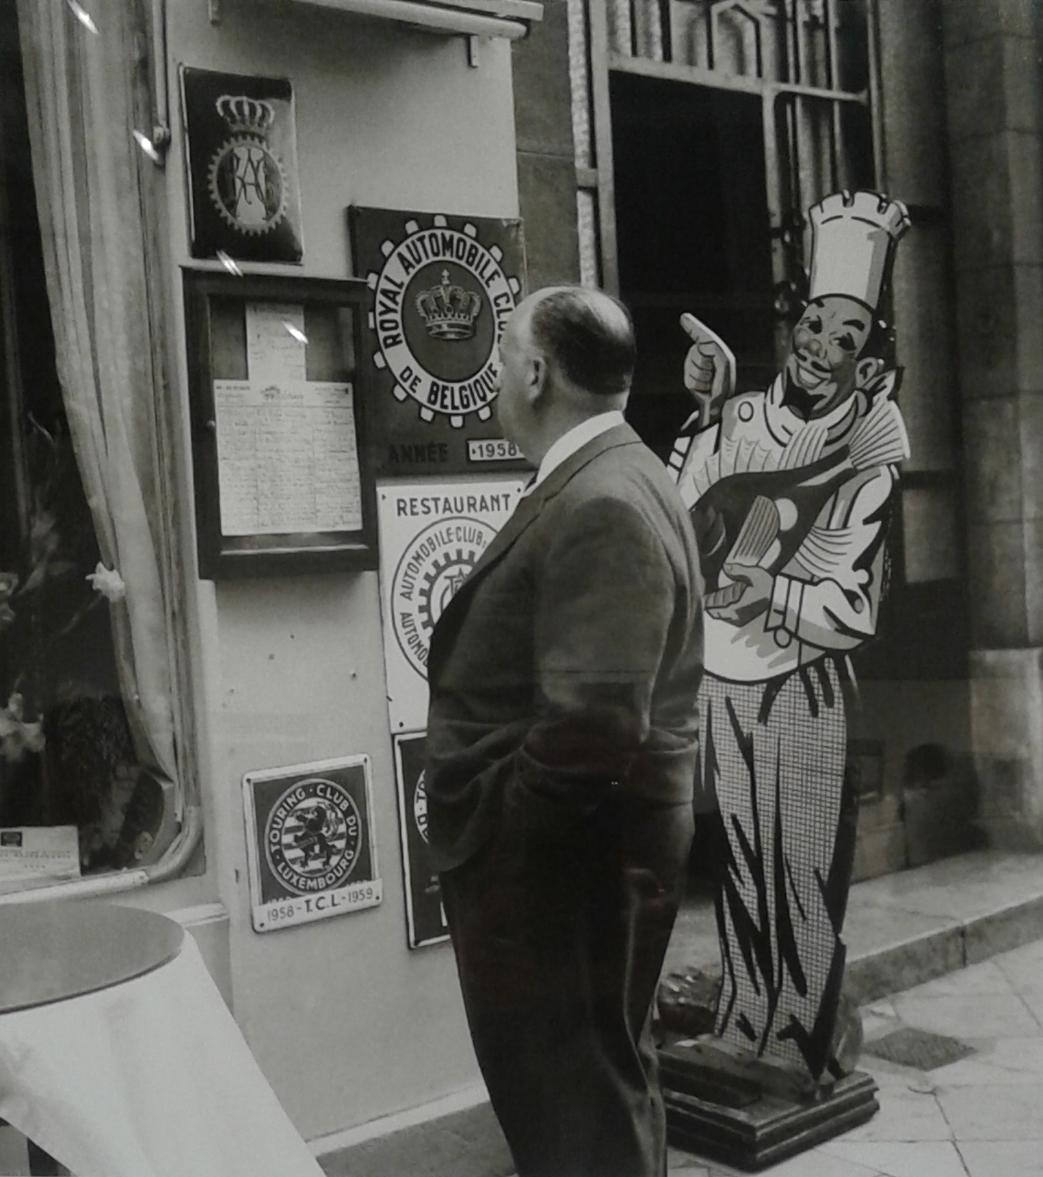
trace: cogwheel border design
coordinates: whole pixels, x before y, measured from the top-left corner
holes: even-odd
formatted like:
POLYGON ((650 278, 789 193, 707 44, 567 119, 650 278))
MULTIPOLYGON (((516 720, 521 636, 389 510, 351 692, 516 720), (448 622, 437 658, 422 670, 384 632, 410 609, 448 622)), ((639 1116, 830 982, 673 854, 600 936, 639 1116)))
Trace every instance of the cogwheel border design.
MULTIPOLYGON (((408 239, 431 229, 444 229, 468 237, 490 256, 503 277, 517 307, 521 294, 521 282, 516 274, 509 274, 505 266, 503 249, 497 242, 487 245, 481 241, 476 225, 468 219, 461 227, 450 226, 445 214, 433 214, 429 225, 423 225, 413 217, 403 225, 405 233, 397 243, 388 239, 382 242, 380 250, 384 260, 377 270, 368 270, 365 281, 374 297, 387 264, 408 239)), ((475 417, 480 424, 492 419, 493 411, 492 405, 485 405, 460 413, 427 406, 399 383, 396 372, 387 359, 376 324, 374 311, 370 310, 366 320, 377 345, 371 356, 375 369, 388 373, 392 380, 391 392, 397 402, 414 401, 417 405, 417 415, 422 422, 429 423, 437 419, 447 419, 452 429, 463 429, 468 417, 475 417)))
POLYGON ((210 201, 226 225, 245 236, 261 236, 274 231, 286 217, 287 207, 287 175, 284 165, 277 155, 255 137, 240 134, 232 136, 222 142, 211 156, 207 171, 207 184, 210 201), (276 166, 280 179, 280 205, 277 213, 262 226, 243 226, 230 214, 218 195, 217 184, 217 171, 222 161, 234 148, 240 146, 260 148, 276 166))
MULTIPOLYGON (((481 557, 484 548, 472 543, 463 543, 455 540, 429 558, 431 565, 424 565, 417 576, 418 599, 410 610, 418 629, 425 638, 429 649, 433 622, 431 615, 431 593, 438 574, 451 564, 458 563, 469 572, 481 557), (452 552, 461 549, 471 554, 470 564, 461 561, 452 552)), ((397 646, 404 660, 414 672, 426 680, 426 666, 419 662, 400 632, 396 602, 398 598, 401 569, 429 531, 463 522, 479 525, 487 531, 486 546, 491 543, 497 529, 486 520, 469 516, 451 515, 434 521, 412 536, 402 550, 391 578, 390 597, 392 628, 397 646)))
POLYGON ((455 565, 467 571, 471 569, 480 557, 481 553, 469 545, 472 559, 468 565, 463 545, 457 545, 454 552, 447 550, 442 554, 433 558, 430 567, 424 576, 417 608, 417 614, 429 637, 433 631, 436 619, 432 615, 431 604, 436 583, 440 576, 455 565))

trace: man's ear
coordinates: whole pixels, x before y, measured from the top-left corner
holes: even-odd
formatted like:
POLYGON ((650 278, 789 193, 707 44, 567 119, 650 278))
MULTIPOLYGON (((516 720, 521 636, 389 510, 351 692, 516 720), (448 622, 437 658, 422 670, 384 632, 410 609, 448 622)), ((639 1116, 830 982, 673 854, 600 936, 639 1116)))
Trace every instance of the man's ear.
POLYGON ((865 388, 880 375, 885 366, 885 361, 878 357, 866 357, 857 362, 856 369, 856 387, 865 388))
POLYGON ((531 403, 535 404, 542 399, 548 380, 548 362, 542 354, 536 354, 531 357, 526 383, 526 389, 531 403))

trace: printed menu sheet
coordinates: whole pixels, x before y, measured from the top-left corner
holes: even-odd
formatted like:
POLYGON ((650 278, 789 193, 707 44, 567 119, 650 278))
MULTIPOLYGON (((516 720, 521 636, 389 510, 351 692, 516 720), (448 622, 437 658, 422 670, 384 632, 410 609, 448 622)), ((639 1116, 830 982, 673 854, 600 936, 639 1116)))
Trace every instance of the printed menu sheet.
POLYGON ((278 375, 278 364, 262 369, 268 379, 214 380, 222 535, 230 536, 324 531, 350 531, 362 528, 361 490, 352 384, 348 383, 314 382, 278 375))
POLYGON ((278 383, 288 380, 304 381, 306 375, 306 337, 304 331, 304 310, 301 304, 247 303, 245 311, 248 374, 253 381, 278 383))
POLYGON ((248 302, 245 307, 247 380, 214 380, 214 393, 222 535, 229 536, 358 530, 363 526, 353 387, 351 383, 307 381, 307 343, 304 308, 301 304, 248 302))

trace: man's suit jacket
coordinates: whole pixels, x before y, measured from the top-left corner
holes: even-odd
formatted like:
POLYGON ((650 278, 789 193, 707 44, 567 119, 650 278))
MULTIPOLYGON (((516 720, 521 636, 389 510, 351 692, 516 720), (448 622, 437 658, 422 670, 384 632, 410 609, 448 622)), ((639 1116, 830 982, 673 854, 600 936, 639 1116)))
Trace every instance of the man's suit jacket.
POLYGON ((683 802, 691 799, 696 753, 695 696, 702 668, 701 585, 695 542, 687 514, 662 465, 626 424, 593 438, 557 468, 522 501, 444 611, 433 633, 428 663, 430 698, 426 781, 429 838, 436 869, 448 870, 465 862, 493 833, 507 792, 514 790, 527 819, 550 831, 563 830, 592 811, 610 788, 622 788, 655 802, 683 802))

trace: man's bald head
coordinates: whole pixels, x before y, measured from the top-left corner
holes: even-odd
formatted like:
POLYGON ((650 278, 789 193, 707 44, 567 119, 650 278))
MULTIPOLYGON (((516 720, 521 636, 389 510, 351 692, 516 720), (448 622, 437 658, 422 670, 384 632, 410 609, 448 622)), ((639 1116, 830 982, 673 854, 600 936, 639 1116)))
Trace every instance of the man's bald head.
POLYGON ((566 382, 583 391, 600 396, 616 397, 629 392, 636 354, 633 325, 628 311, 618 300, 600 290, 579 286, 547 287, 530 295, 521 306, 533 346, 545 354, 566 382))
POLYGON ((634 333, 628 312, 616 299, 596 290, 575 285, 544 288, 526 297, 511 314, 500 342, 500 367, 496 405, 497 417, 506 437, 517 445, 533 464, 537 466, 552 444, 570 429, 593 416, 625 409, 635 360, 634 333))

